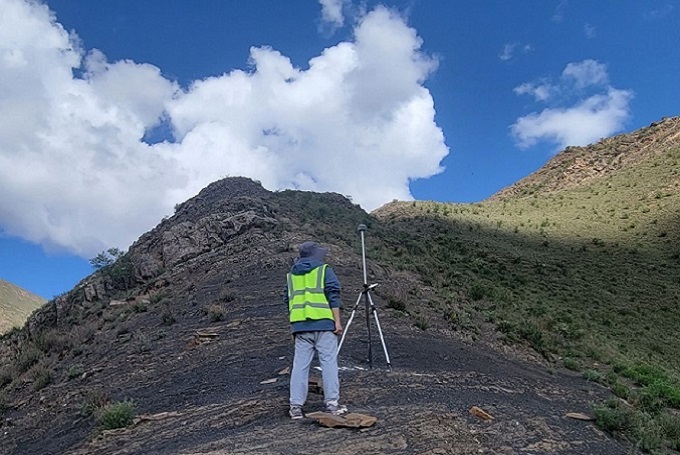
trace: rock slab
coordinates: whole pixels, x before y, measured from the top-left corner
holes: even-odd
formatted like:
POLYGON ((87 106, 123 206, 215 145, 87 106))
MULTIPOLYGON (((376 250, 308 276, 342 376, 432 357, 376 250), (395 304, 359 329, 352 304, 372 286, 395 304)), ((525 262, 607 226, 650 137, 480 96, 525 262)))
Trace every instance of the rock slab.
POLYGON ((377 422, 377 417, 358 413, 350 413, 345 415, 339 416, 324 412, 314 412, 306 414, 306 417, 317 421, 320 425, 331 428, 338 427, 360 428, 371 427, 377 422))

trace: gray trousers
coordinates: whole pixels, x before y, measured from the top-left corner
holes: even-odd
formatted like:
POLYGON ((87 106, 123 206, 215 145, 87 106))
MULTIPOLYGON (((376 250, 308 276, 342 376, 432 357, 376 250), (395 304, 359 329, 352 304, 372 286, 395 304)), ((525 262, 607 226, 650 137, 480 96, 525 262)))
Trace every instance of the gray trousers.
POLYGON ((337 357, 338 337, 331 331, 316 331, 299 333, 295 335, 295 349, 290 384, 290 405, 301 406, 305 404, 308 392, 309 370, 316 350, 322 371, 322 378, 325 403, 339 401, 339 383, 337 357))

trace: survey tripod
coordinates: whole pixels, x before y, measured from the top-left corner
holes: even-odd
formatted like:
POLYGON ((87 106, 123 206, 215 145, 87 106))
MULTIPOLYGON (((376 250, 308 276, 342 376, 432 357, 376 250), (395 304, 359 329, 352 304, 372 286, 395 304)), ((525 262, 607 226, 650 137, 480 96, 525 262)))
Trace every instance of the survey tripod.
POLYGON ((365 238, 364 234, 367 229, 366 224, 359 224, 357 230, 361 238, 363 281, 363 288, 359 294, 338 346, 338 354, 341 349, 346 336, 354 319, 358 307, 363 299, 365 306, 365 314, 368 333, 368 358, 369 368, 373 368, 372 355, 372 343, 370 315, 374 316, 375 323, 384 353, 388 368, 392 369, 389 356, 377 311, 370 292, 379 284, 376 283, 369 285, 367 281, 367 273, 365 247, 365 238))

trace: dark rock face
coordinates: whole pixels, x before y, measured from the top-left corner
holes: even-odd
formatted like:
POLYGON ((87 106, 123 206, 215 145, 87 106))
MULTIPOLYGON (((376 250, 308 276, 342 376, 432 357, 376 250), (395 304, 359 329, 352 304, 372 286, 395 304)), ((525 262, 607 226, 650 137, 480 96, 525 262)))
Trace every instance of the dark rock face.
POLYGON ((144 280, 156 276, 181 264, 222 247, 237 237, 256 230, 273 229, 279 222, 264 202, 272 195, 253 181, 243 178, 231 178, 211 184, 194 198, 178 206, 176 213, 171 219, 163 221, 158 227, 141 237, 132 247, 130 251, 131 259, 136 265, 138 277, 144 280))
MULTIPOLYGON (((363 285, 360 250, 354 229, 359 221, 379 230, 378 222, 340 195, 287 191, 273 194, 250 180, 232 177, 210 185, 196 197, 178 206, 175 214, 138 239, 119 263, 93 274, 68 293, 45 306, 32 317, 26 329, 0 342, 1 366, 14 372, 9 381, 0 382, 4 410, 0 438, 3 455, 112 454, 338 453, 501 453, 624 454, 629 450, 595 430, 592 425, 563 418, 567 412, 589 412, 589 403, 604 396, 604 389, 568 374, 549 374, 542 366, 507 357, 482 345, 469 345, 454 337, 433 312, 431 329, 423 333, 401 312, 388 310, 380 294, 374 295, 394 370, 388 373, 371 314, 373 370, 367 369, 368 332, 364 307, 360 305, 340 356, 343 401, 355 412, 376 416, 379 422, 365 432, 320 429, 310 421, 291 423, 287 416, 288 375, 279 373, 291 364, 292 352, 287 315, 280 298, 285 275, 300 243, 313 238, 330 248, 330 262, 343 284, 344 318, 346 322, 363 285), (132 399, 142 420, 127 429, 102 432, 95 419, 103 404, 132 399), (488 423, 469 414, 471 406, 478 406, 494 416, 488 423), (42 371, 50 371, 51 381, 37 386, 42 371), (30 349, 37 357, 30 361, 19 362, 30 349)), ((369 242, 368 279, 381 282, 380 288, 419 289, 423 297, 428 291, 417 278, 372 260, 369 242)), ((305 408, 309 412, 322 408, 321 396, 311 394, 305 408)), ((428 311, 425 301, 412 302, 428 311)))

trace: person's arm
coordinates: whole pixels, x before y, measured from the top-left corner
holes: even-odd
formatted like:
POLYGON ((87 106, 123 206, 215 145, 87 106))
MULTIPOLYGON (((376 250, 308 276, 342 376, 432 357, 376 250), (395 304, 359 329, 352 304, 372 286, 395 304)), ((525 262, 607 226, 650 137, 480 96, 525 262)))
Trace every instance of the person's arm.
POLYGON ((338 307, 336 308, 332 308, 333 315, 335 323, 335 328, 334 332, 337 336, 338 335, 342 334, 343 328, 340 315, 340 308, 338 307))
POLYGON ((341 303, 340 292, 341 285, 335 273, 331 267, 327 266, 325 275, 324 292, 329 303, 329 305, 332 311, 335 324, 335 328, 334 333, 338 335, 342 333, 343 329, 340 312, 341 303))
MULTIPOLYGON (((284 304, 285 304, 287 316, 288 318, 290 314, 289 298, 288 291, 288 283, 286 282, 285 286, 284 286, 282 299, 284 304)), ((295 333, 292 333, 292 339, 295 340, 295 333)))

